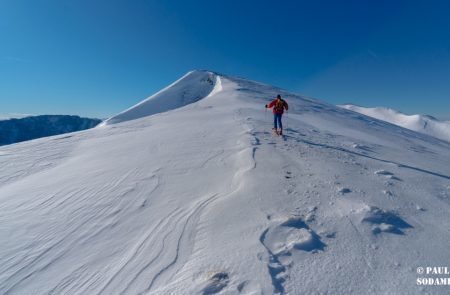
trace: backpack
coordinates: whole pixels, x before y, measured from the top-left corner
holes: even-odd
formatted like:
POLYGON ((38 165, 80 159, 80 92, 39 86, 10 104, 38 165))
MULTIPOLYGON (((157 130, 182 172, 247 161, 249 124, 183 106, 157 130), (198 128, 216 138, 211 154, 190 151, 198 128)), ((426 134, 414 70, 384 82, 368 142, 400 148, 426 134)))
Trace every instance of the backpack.
POLYGON ((280 100, 276 102, 274 108, 275 112, 280 113, 284 111, 285 101, 281 99, 280 100))

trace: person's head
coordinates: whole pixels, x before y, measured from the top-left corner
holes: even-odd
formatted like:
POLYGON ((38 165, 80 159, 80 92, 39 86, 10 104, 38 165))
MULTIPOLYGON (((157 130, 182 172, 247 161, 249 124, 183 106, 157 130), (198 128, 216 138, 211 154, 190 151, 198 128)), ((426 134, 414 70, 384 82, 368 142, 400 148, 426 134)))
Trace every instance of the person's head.
POLYGON ((278 94, 277 97, 277 99, 281 99, 281 95, 278 94))

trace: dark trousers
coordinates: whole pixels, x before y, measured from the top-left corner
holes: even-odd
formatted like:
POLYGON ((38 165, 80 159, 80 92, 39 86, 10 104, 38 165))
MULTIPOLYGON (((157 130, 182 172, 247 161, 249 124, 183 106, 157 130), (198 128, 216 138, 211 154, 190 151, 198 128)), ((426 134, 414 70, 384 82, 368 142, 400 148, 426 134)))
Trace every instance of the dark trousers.
POLYGON ((282 128, 282 114, 274 114, 274 128, 277 129, 277 123, 279 127, 281 130, 282 128))

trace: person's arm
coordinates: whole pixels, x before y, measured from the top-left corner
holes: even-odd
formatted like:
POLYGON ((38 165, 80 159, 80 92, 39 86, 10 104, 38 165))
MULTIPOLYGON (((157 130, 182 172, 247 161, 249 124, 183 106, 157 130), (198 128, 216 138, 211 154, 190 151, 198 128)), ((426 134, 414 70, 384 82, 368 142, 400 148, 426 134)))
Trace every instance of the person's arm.
POLYGON ((287 112, 288 110, 289 106, 288 108, 288 104, 285 100, 285 108, 287 112))
POLYGON ((272 108, 275 104, 276 100, 273 100, 269 105, 265 105, 269 108, 272 108))

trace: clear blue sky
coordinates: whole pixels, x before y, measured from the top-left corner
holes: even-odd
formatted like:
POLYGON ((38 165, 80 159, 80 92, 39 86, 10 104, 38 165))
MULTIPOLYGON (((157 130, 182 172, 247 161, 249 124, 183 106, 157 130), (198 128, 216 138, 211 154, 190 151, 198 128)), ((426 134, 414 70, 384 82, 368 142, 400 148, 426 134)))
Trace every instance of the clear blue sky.
POLYGON ((191 69, 208 69, 231 75, 243 76, 337 104, 350 102, 365 106, 387 106, 409 113, 425 113, 450 120, 450 1, 353 0, 349 1, 272 1, 127 0, 0 0, 0 113, 59 114, 77 114, 86 116, 105 117, 121 111, 159 90, 191 69))

